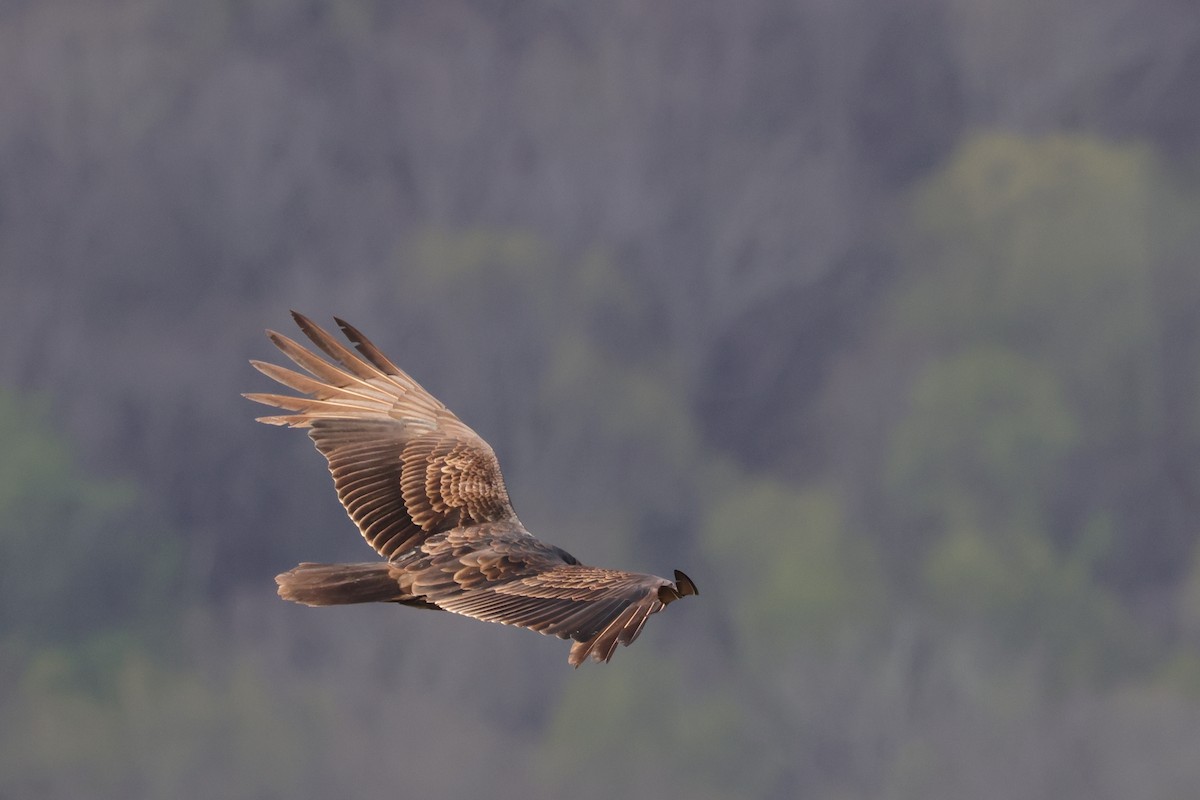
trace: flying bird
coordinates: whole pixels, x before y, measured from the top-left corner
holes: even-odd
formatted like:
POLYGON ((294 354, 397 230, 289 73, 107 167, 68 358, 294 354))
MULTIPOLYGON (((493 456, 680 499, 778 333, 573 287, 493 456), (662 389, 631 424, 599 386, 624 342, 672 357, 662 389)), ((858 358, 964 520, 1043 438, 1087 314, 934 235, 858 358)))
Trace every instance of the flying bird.
POLYGON ((335 319, 357 354, 303 315, 292 312, 297 325, 328 360, 277 332, 266 331, 271 341, 306 373, 252 359, 254 368, 302 396, 247 392, 246 398, 292 413, 257 418, 259 422, 305 429, 328 464, 339 500, 365 539, 384 560, 369 563, 339 564, 304 563, 276 577, 280 597, 310 607, 383 601, 440 610, 574 640, 567 661, 576 668, 587 659, 609 662, 618 644, 628 645, 636 639, 650 616, 681 597, 699 593, 691 579, 676 569, 674 579, 584 565, 563 549, 540 541, 527 531, 513 510, 494 451, 483 439, 388 358, 351 324, 335 319))

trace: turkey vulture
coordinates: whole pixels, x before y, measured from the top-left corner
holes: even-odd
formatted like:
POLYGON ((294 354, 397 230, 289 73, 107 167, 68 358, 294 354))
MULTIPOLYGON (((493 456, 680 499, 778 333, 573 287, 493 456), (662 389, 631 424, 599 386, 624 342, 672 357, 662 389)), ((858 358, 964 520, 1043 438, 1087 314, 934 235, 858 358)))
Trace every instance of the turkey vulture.
POLYGON ((387 602, 447 611, 574 640, 567 661, 576 668, 587 658, 609 662, 618 643, 627 645, 636 639, 649 617, 680 597, 697 594, 695 584, 678 570, 673 581, 651 575, 583 565, 565 550, 538 540, 525 529, 512 508, 495 454, 484 440, 390 360, 358 330, 340 319, 335 320, 357 354, 300 313, 292 313, 301 330, 333 363, 277 332, 266 331, 272 342, 309 375, 269 363, 250 361, 260 372, 302 395, 247 393, 246 398, 293 413, 257 418, 262 423, 308 429, 318 451, 326 457, 339 499, 366 540, 384 560, 357 564, 302 564, 276 577, 280 597, 311 606, 387 602))

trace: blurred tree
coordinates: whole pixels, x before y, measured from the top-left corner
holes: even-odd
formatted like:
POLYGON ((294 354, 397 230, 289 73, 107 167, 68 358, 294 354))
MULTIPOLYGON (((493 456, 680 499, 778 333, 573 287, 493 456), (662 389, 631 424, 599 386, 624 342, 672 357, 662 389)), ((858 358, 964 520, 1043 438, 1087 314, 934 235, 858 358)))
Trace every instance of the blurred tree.
POLYGON ((699 686, 680 674, 677 664, 662 663, 648 653, 638 657, 630 672, 599 671, 565 685, 543 744, 542 778, 555 794, 600 800, 650 785, 669 786, 672 794, 698 798, 759 795, 768 789, 773 776, 770 770, 759 771, 754 781, 748 764, 760 762, 745 734, 749 721, 733 686, 699 686))
POLYGON ((924 517, 952 509, 955 498, 969 498, 976 511, 994 519, 1026 526, 1042 526, 1056 489, 1054 478, 1079 440, 1078 424, 1067 405, 1057 376, 1043 365, 996 346, 978 346, 930 363, 918 376, 912 386, 907 414, 895 428, 885 467, 897 504, 909 514, 924 517))
POLYGON ((721 565, 721 580, 712 590, 715 603, 730 609, 740 657, 761 668, 795 651, 803 645, 825 643, 877 613, 888 594, 884 575, 867 538, 855 536, 846 527, 841 501, 836 490, 819 486, 797 491, 770 479, 735 478, 720 497, 712 497, 701 533, 701 544, 712 562, 721 565))
POLYGON ((328 749, 329 710, 319 694, 301 682, 278 681, 252 653, 223 651, 220 662, 167 668, 137 648, 129 646, 122 651, 109 676, 97 687, 76 658, 61 650, 42 650, 19 678, 16 697, 4 705, 6 724, 0 734, 0 791, 9 796, 74 797, 209 797, 214 796, 295 797, 306 791, 323 794, 336 793, 334 773, 319 756, 328 749))
POLYGON ((94 478, 83 473, 67 440, 50 428, 45 400, 38 403, 0 389, 0 438, 6 445, 0 452, 0 640, 11 637, 33 643, 75 641, 102 631, 163 619, 180 593, 178 564, 179 542, 152 507, 138 503, 136 489, 127 481, 94 478))
MULTIPOLYGON (((915 193, 913 237, 906 246, 911 272, 894 299, 891 337, 924 347, 936 362, 914 380, 911 419, 900 427, 892 461, 926 458, 953 481, 977 481, 976 496, 987 493, 987 511, 1035 509, 1056 547, 1069 549, 1096 515, 1111 515, 1118 535, 1096 569, 1126 591, 1175 575, 1193 537, 1170 511, 1182 502, 1176 484, 1168 480, 1185 426, 1178 392, 1195 390, 1177 374, 1194 375, 1200 356, 1197 345, 1166 350, 1165 322, 1197 300, 1193 282, 1177 281, 1172 273, 1178 249, 1188 236, 1176 213, 1159 213, 1178 204, 1180 194, 1145 148, 1064 135, 1035 139, 990 133, 969 139, 950 162, 915 193)), ((929 485, 935 503, 949 503, 948 486, 929 485)))

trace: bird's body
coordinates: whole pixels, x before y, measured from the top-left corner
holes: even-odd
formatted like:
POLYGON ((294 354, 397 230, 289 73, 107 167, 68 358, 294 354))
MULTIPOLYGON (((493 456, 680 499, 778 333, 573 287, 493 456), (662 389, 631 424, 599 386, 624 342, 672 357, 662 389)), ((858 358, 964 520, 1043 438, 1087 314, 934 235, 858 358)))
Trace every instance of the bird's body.
POLYGON ((358 352, 353 352, 302 315, 292 313, 301 329, 334 363, 330 363, 285 336, 268 331, 271 340, 310 375, 263 362, 251 362, 259 371, 306 396, 247 394, 247 398, 294 413, 258 418, 265 423, 307 428, 318 450, 327 458, 340 501, 365 538, 386 561, 362 564, 302 564, 276 578, 282 598, 314 606, 369 602, 389 602, 443 610, 574 640, 568 661, 576 667, 587 658, 608 662, 618 644, 631 644, 649 617, 679 597, 698 593, 690 579, 676 570, 674 581, 652 575, 585 566, 567 552, 532 537, 513 512, 496 457, 487 443, 352 327, 338 319, 339 326, 358 352))

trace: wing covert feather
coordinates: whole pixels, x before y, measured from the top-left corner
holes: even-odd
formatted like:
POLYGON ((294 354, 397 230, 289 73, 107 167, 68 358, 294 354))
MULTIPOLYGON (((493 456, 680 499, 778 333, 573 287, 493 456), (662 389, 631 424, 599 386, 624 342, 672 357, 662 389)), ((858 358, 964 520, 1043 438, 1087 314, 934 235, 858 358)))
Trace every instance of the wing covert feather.
POLYGON ((326 457, 340 501, 369 544, 387 559, 411 549, 433 533, 459 526, 506 520, 519 524, 511 505, 497 459, 488 444, 354 328, 338 321, 357 354, 303 315, 292 312, 300 329, 333 364, 285 336, 268 331, 269 339, 307 374, 259 361, 251 362, 259 371, 300 395, 248 393, 249 399, 294 413, 260 418, 263 422, 307 429, 318 450, 326 457))
POLYGON ((563 550, 541 542, 522 530, 501 524, 454 530, 428 538, 408 561, 398 563, 403 569, 402 585, 406 591, 422 597, 442 609, 481 620, 526 628, 548 635, 575 640, 569 661, 576 667, 587 658, 609 661, 617 644, 630 644, 639 634, 648 617, 666 606, 659 593, 672 582, 656 576, 581 565, 563 550))

